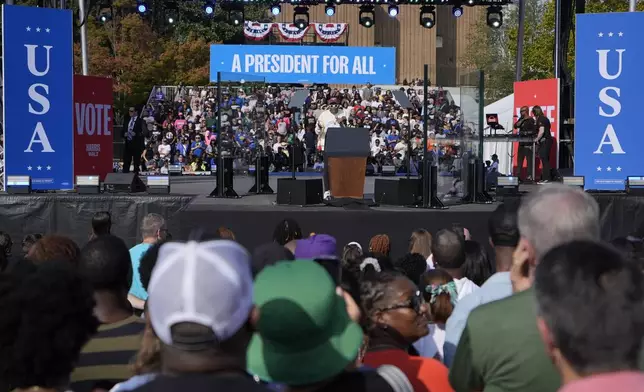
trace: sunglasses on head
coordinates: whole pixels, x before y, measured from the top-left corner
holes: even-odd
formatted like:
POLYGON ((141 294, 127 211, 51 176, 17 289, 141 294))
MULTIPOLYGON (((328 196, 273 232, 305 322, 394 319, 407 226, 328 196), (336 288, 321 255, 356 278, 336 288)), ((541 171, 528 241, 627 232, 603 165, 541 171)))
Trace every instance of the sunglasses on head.
POLYGON ((421 310, 422 306, 425 302, 424 298, 420 290, 417 290, 408 300, 402 303, 397 304, 383 308, 377 309, 382 312, 399 309, 412 309, 418 314, 422 314, 421 310))

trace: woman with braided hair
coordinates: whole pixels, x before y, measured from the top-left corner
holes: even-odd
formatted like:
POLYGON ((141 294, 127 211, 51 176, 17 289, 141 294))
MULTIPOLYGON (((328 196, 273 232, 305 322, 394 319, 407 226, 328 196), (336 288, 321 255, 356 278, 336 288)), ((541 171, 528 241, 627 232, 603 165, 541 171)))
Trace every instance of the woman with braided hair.
POLYGON ((391 249, 390 239, 388 235, 384 234, 377 234, 370 239, 369 246, 369 252, 376 257, 389 257, 391 249))
POLYGON ((420 357, 411 344, 429 333, 429 310, 422 293, 415 284, 400 272, 392 271, 383 271, 364 279, 361 285, 361 300, 369 325, 368 330, 369 344, 363 363, 373 368, 385 365, 394 365, 403 371, 416 391, 425 392, 453 392, 448 380, 448 370, 443 364, 434 359, 420 357))

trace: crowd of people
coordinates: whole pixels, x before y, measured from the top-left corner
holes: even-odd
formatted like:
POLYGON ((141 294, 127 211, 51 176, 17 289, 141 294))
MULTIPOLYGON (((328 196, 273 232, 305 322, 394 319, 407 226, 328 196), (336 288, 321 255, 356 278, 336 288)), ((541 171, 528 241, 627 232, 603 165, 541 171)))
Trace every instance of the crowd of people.
MULTIPOLYGON (((370 85, 343 89, 315 86, 307 90, 309 94, 302 107, 289 107, 297 89, 260 85, 222 88, 221 118, 222 150, 236 158, 236 167, 247 167, 260 152, 268 157, 273 171, 289 171, 293 163, 298 170, 323 170, 323 159, 318 138, 320 133, 319 120, 321 114, 331 106, 337 106, 336 119, 339 127, 367 127, 372 133, 370 167, 377 173, 384 166, 395 166, 397 171, 407 170, 409 156, 419 157, 423 137, 422 88, 412 85, 395 87, 405 92, 410 104, 407 108, 393 96, 392 90, 370 85)), ((179 164, 184 172, 200 172, 213 170, 217 153, 217 88, 193 88, 181 87, 177 93, 163 92, 160 87, 151 97, 149 104, 140 112, 149 132, 140 161, 141 171, 167 173, 170 164, 179 164)), ((431 146, 448 170, 459 151, 459 143, 440 139, 456 140, 464 134, 461 109, 456 105, 448 92, 441 89, 431 89, 428 100, 428 133, 432 141, 431 146)))
POLYGON ((294 220, 282 220, 267 243, 249 254, 228 228, 193 230, 186 242, 171 239, 163 216, 149 213, 141 223, 141 242, 130 249, 117 237, 110 234, 112 221, 109 212, 95 213, 89 242, 80 246, 64 236, 31 234, 18 247, 6 232, 0 234, 0 390, 58 392, 218 390, 235 391, 363 391, 470 392, 474 391, 541 392, 644 391, 642 343, 644 335, 644 247, 641 239, 630 237, 601 242, 598 205, 590 195, 569 186, 547 185, 523 199, 522 204, 502 204, 490 215, 488 238, 473 238, 467 229, 456 225, 432 233, 421 228, 412 232, 406 254, 393 255, 387 234, 376 234, 367 245, 354 242, 341 246, 330 234, 306 234, 294 220), (489 257, 484 244, 489 241, 495 255, 489 257))

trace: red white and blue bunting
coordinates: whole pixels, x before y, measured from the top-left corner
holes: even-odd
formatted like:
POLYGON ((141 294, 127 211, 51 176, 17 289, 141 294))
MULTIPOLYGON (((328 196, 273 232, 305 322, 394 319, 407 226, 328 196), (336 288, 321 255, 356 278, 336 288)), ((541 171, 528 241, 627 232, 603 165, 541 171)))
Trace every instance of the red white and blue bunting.
POLYGON ((302 29, 298 28, 294 24, 290 23, 276 23, 277 27, 280 34, 285 40, 290 41, 299 41, 303 38, 310 27, 310 25, 302 29))
POLYGON ((261 40, 267 37, 271 31, 274 23, 264 23, 245 21, 244 24, 244 34, 248 39, 257 40, 261 40))
POLYGON ((338 41, 348 30, 348 24, 344 23, 312 23, 304 29, 300 29, 291 23, 264 23, 258 22, 244 21, 244 34, 246 38, 253 40, 262 40, 266 38, 273 28, 277 29, 281 37, 289 42, 301 41, 311 27, 314 30, 316 35, 324 42, 329 43, 338 41))
POLYGON ((314 26, 316 35, 324 42, 336 42, 345 32, 348 28, 348 24, 344 23, 315 23, 314 26))

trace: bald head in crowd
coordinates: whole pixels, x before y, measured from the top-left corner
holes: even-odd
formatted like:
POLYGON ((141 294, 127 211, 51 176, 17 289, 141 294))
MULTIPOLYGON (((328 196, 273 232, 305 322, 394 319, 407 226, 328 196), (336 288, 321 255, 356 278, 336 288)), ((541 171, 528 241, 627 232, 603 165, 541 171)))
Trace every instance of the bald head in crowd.
POLYGON ((537 192, 531 193, 527 198, 523 199, 518 214, 518 225, 521 236, 519 247, 523 247, 528 250, 534 262, 542 257, 550 250, 559 245, 578 240, 600 240, 599 207, 594 198, 590 195, 575 187, 554 184, 539 188, 537 192))

